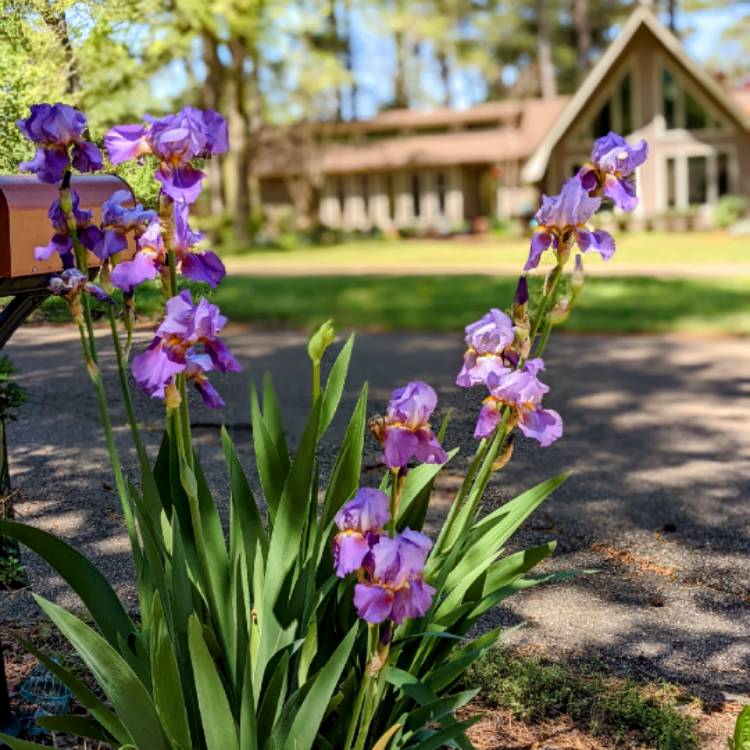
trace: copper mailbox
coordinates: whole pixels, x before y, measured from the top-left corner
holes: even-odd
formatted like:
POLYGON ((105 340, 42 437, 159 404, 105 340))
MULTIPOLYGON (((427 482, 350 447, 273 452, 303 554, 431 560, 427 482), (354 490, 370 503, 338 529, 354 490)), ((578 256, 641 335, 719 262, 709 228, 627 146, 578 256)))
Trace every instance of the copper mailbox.
MULTIPOLYGON (((45 261, 36 261, 34 257, 34 247, 47 245, 54 231, 47 215, 50 204, 59 196, 57 186, 40 183, 34 176, 0 176, 0 280, 26 278, 60 271, 62 267, 59 257, 55 255, 45 261)), ((124 189, 132 193, 126 182, 112 175, 73 177, 72 186, 79 196, 81 209, 93 210, 93 221, 97 224, 100 220, 101 205, 115 192, 124 189)), ((100 261, 89 252, 89 264, 95 267, 100 261)))

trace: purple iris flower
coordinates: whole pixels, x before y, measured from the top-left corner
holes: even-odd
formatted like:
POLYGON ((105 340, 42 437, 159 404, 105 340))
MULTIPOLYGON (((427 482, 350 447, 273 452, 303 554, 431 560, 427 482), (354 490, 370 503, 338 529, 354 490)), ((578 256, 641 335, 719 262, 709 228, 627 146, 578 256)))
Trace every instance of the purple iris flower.
POLYGON ((158 219, 153 219, 137 241, 137 251, 131 260, 119 262, 112 271, 111 281, 113 285, 123 290, 127 294, 131 294, 140 283, 157 278, 166 261, 166 250, 163 242, 161 225, 158 219))
POLYGON ((95 145, 83 139, 83 135, 87 127, 87 121, 85 115, 72 107, 59 103, 52 105, 44 103, 30 106, 31 112, 29 118, 17 120, 17 125, 25 137, 37 145, 37 149, 32 159, 19 165, 20 170, 35 173, 41 182, 54 184, 61 181, 64 173, 71 162, 74 168, 81 172, 93 172, 102 168, 102 154, 95 145))
POLYGON ((441 464, 447 461, 447 456, 430 427, 429 420, 437 404, 437 396, 433 388, 427 384, 419 381, 414 381, 399 389, 394 390, 390 401, 378 436, 384 446, 384 457, 386 465, 393 469, 405 467, 412 458, 424 463, 436 463, 441 464))
POLYGON ((62 272, 59 276, 52 277, 49 284, 49 289, 53 294, 64 297, 71 301, 83 292, 87 293, 100 301, 112 303, 113 301, 109 295, 99 286, 90 282, 85 274, 75 268, 68 268, 62 272))
POLYGON ((543 396, 549 391, 549 387, 539 381, 537 374, 544 369, 543 359, 537 358, 528 361, 522 369, 514 371, 500 378, 491 377, 489 382, 490 396, 484 401, 477 423, 474 436, 478 438, 490 437, 500 422, 502 406, 510 406, 513 413, 510 424, 517 420, 518 426, 525 435, 536 440, 545 448, 557 440, 562 434, 562 419, 556 411, 541 408, 543 396))
POLYGON ((164 398, 166 387, 172 383, 176 374, 183 373, 195 386, 203 398, 204 404, 210 408, 222 406, 223 402, 206 378, 206 373, 212 370, 224 372, 238 372, 241 366, 218 336, 227 321, 216 306, 203 299, 194 304, 189 290, 184 290, 167 302, 165 316, 148 348, 133 359, 132 370, 135 381, 149 396, 164 398))
POLYGON ((190 163, 194 158, 205 158, 226 152, 228 144, 226 120, 212 110, 201 110, 191 107, 185 107, 178 113, 160 118, 146 117, 147 125, 129 125, 113 127, 106 135, 105 142, 111 161, 116 164, 138 158, 146 154, 153 154, 160 162, 154 177, 160 182, 165 193, 175 201, 194 202, 200 193, 203 172, 193 167, 190 163))
POLYGON ((601 198, 591 197, 578 178, 571 178, 564 183, 561 192, 555 196, 542 195, 542 205, 535 216, 538 225, 531 240, 530 254, 523 270, 528 271, 537 267, 543 253, 551 246, 556 250, 570 248, 575 241, 582 252, 593 250, 599 253, 604 260, 609 259, 615 252, 614 239, 604 230, 589 231, 586 223, 601 205, 601 198))
POLYGON ((132 208, 125 207, 123 203, 132 201, 132 194, 126 190, 118 190, 102 206, 102 224, 104 230, 101 239, 94 249, 95 253, 102 261, 127 248, 127 233, 131 231, 142 233, 149 224, 157 218, 156 211, 146 210, 138 203, 132 208))
MULTIPOLYGON (((35 247, 34 256, 37 261, 48 260, 55 252, 60 255, 64 268, 71 268, 74 263, 73 243, 65 215, 60 205, 60 200, 56 199, 51 205, 48 213, 54 232, 50 243, 46 246, 35 247)), ((101 230, 91 223, 93 212, 79 208, 79 195, 71 189, 72 212, 75 220, 78 238, 82 245, 88 250, 93 251, 101 239, 101 230)))
POLYGON ((203 239, 204 235, 191 229, 188 222, 189 208, 187 204, 181 203, 174 203, 174 241, 175 253, 179 262, 182 275, 192 280, 206 283, 213 288, 217 287, 226 274, 225 266, 219 257, 212 251, 193 252, 192 247, 203 239))
POLYGON ((358 490, 353 499, 344 504, 335 516, 334 521, 339 531, 333 542, 334 563, 336 575, 341 578, 361 568, 373 545, 377 542, 384 527, 390 520, 389 499, 387 495, 377 488, 362 487, 358 490))
MULTIPOLYGON (((203 239, 203 234, 193 231, 188 224, 188 205, 175 202, 173 206, 174 226, 173 244, 178 268, 182 275, 194 281, 204 282, 215 289, 226 274, 224 264, 213 251, 196 252, 192 249, 195 244, 203 239)), ((163 239, 162 226, 157 218, 153 218, 137 241, 138 249, 132 260, 118 263, 112 274, 112 283, 127 293, 131 292, 144 281, 156 278, 167 265, 167 251, 163 239)))
POLYGON ((605 136, 596 140, 592 152, 592 163, 582 167, 577 175, 586 191, 595 191, 601 187, 605 195, 612 200, 615 205, 626 211, 632 211, 639 204, 632 175, 636 168, 645 162, 648 156, 648 145, 644 139, 633 147, 621 136, 614 132, 610 132, 605 136))
POLYGON ((389 619, 398 625, 406 619, 422 617, 430 608, 435 591, 433 587, 425 583, 423 575, 426 559, 433 542, 426 535, 407 529, 392 538, 383 535, 372 548, 364 580, 355 586, 354 601, 359 617, 372 624, 379 623, 389 619))
POLYGON ((486 383, 490 373, 500 376, 509 372, 503 359, 503 352, 513 344, 515 336, 513 322, 506 314, 497 309, 493 308, 479 320, 465 327, 467 350, 464 356, 463 366, 456 380, 456 384, 462 387, 469 387, 481 383, 486 383))

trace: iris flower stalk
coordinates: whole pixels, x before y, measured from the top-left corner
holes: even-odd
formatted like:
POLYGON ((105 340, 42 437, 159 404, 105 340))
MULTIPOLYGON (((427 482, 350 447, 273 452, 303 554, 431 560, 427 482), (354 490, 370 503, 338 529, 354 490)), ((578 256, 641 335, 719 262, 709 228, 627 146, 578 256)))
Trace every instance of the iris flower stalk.
MULTIPOLYGON (((165 400, 172 427, 186 463, 192 470, 193 466, 191 428, 187 396, 186 379, 184 373, 178 373, 175 378, 175 383, 179 397, 179 403, 172 409, 169 399, 165 400)), ((179 291, 177 280, 177 267, 174 234, 174 201, 162 188, 159 198, 159 214, 163 229, 163 240, 167 249, 168 269, 168 278, 163 280, 166 300, 176 296, 179 291)))
MULTIPOLYGON (((76 316, 86 369, 95 390, 100 417, 105 434, 105 439, 112 466, 116 486, 132 548, 138 550, 138 541, 132 505, 126 486, 109 414, 106 393, 98 364, 98 359, 89 300, 85 293, 82 297, 83 321, 80 315, 76 316)), ((64 174, 60 189, 60 206, 66 218, 74 250, 77 266, 84 275, 88 275, 87 251, 82 245, 78 236, 70 186, 72 174, 69 167, 64 174)), ((116 357, 121 380, 127 390, 127 379, 121 354, 116 357)), ((119 353, 119 338, 116 334, 116 323, 114 323, 114 313, 110 305, 109 315, 115 341, 115 350, 119 353)), ((132 415, 132 402, 126 401, 129 419, 132 415)), ((139 435, 138 445, 142 446, 139 435)))

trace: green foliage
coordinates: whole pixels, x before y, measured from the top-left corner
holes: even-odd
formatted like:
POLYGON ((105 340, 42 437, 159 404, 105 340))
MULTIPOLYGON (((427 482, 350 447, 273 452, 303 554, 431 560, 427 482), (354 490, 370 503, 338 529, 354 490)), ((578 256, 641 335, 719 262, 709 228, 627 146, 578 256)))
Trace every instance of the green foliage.
POLYGON ((729 228, 740 220, 746 212, 748 205, 746 198, 740 195, 725 195, 718 200, 714 210, 714 223, 721 228, 729 228))
MULTIPOLYGON (((532 511, 564 480, 564 476, 541 484, 483 518, 475 517, 502 441, 499 437, 481 451, 429 560, 425 576, 439 591, 431 610, 420 620, 406 622, 394 630, 386 667, 374 677, 368 672, 373 636, 353 612, 351 582, 334 577, 330 552, 334 514, 359 486, 368 394, 363 387, 342 441, 327 488, 321 489, 318 468, 319 444, 340 403, 352 350, 351 339, 339 354, 314 405, 294 456, 288 452, 280 408, 269 377, 250 394, 256 463, 268 513, 266 524, 228 433, 222 435, 230 485, 229 526, 226 537, 196 454, 188 461, 168 433, 153 468, 143 462, 140 489, 130 488, 142 541, 135 551, 141 621, 131 622, 105 578, 80 554, 44 531, 1 520, 0 532, 24 543, 52 565, 83 601, 95 627, 41 598, 39 604, 74 647, 108 701, 110 708, 88 690, 68 668, 57 663, 53 670, 87 708, 91 721, 61 717, 54 727, 140 750, 262 748, 285 750, 344 746, 361 685, 373 698, 357 734, 362 748, 390 735, 390 750, 438 747, 451 740, 468 749, 464 731, 470 723, 457 721, 452 714, 476 693, 453 690, 461 675, 500 637, 500 628, 475 638, 469 635, 483 613, 516 591, 556 578, 530 576, 531 569, 554 550, 551 544, 501 558, 502 547, 532 511)), ((427 466, 408 474, 397 527, 421 528, 438 466, 427 466)), ((11 749, 25 745, 8 740, 11 749)))
POLYGON ((3 355, 0 359, 0 420, 15 419, 15 411, 23 405, 27 400, 28 396, 26 390, 15 381, 14 376, 19 372, 11 360, 7 355, 3 355))
POLYGON ((574 666, 536 657, 511 656, 499 647, 488 652, 474 664, 462 679, 462 684, 481 687, 483 701, 494 707, 500 708, 525 721, 537 721, 567 716, 576 725, 595 735, 618 740, 634 734, 657 750, 698 750, 695 721, 679 711, 681 691, 669 684, 643 685, 630 680, 606 678, 604 672, 580 666, 574 666))
POLYGON ((742 708, 738 716, 736 724, 733 738, 729 740, 729 746, 730 750, 750 750, 750 705, 742 708))
POLYGON ((25 585, 27 581, 26 570, 18 557, 14 555, 5 555, 2 548, 4 539, 0 538, 0 591, 16 589, 25 585))

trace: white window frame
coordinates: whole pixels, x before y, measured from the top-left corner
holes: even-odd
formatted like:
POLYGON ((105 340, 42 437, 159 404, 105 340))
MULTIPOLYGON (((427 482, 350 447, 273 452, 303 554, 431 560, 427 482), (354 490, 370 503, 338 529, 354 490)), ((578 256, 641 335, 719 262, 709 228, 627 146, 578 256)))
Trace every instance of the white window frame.
POLYGON ((691 204, 705 213, 718 202, 718 154, 728 155, 729 181, 729 194, 737 193, 739 183, 739 161, 736 147, 731 144, 717 146, 696 143, 678 150, 666 151, 660 155, 657 173, 658 196, 657 205, 659 211, 690 209, 688 177, 688 157, 705 157, 707 161, 707 201, 701 205, 691 204), (671 208, 667 205, 667 159, 675 159, 676 201, 675 206, 671 208))

